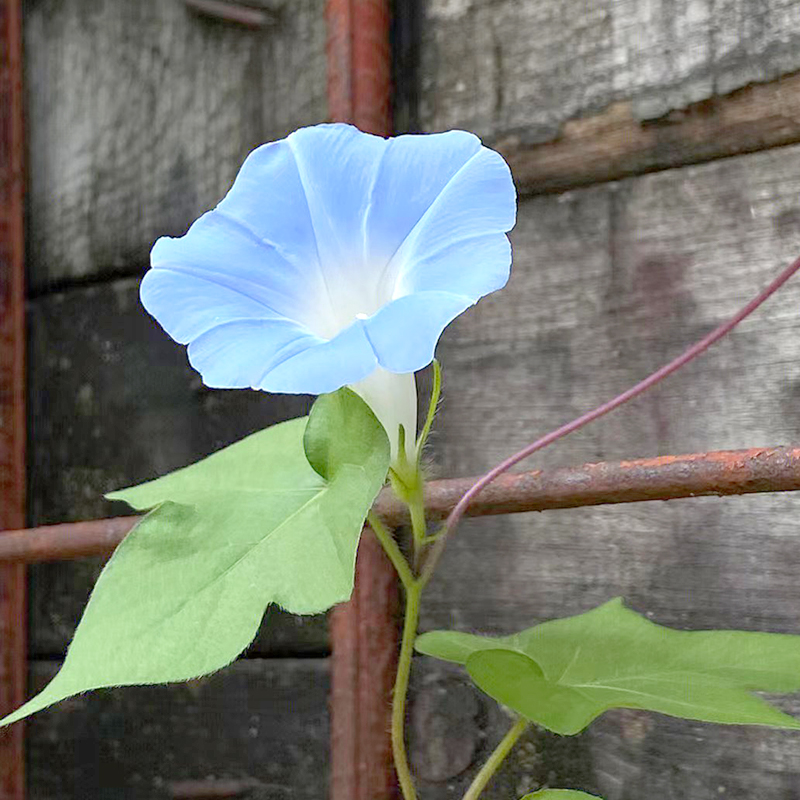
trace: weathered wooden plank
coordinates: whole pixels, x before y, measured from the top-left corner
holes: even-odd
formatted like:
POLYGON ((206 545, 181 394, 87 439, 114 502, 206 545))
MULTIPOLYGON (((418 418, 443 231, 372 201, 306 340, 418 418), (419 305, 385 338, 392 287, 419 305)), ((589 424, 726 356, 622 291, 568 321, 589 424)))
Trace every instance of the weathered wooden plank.
MULTIPOLYGON (((51 522, 93 518, 126 511, 124 504, 103 501, 104 492, 151 478, 194 461, 269 424, 306 413, 310 399, 297 396, 274 396, 248 391, 212 391, 205 388, 186 360, 185 349, 171 341, 139 305, 136 280, 124 280, 38 298, 30 303, 29 315, 29 418, 30 422, 29 505, 31 522, 51 522)), ((42 564, 31 567, 30 633, 32 654, 52 656, 64 652, 100 567, 98 559, 68 564, 42 564)), ((276 610, 271 613, 253 652, 326 653, 327 635, 323 617, 292 618, 276 610)))
POLYGON ((514 134, 525 145, 555 139, 565 121, 597 112, 618 101, 631 101, 634 118, 650 119, 753 83, 767 81, 800 68, 800 6, 796 0, 770 0, 756 4, 743 0, 604 0, 588 4, 555 0, 524 4, 515 0, 426 0, 422 3, 419 123, 424 130, 465 127, 492 141, 514 134))
POLYGON ((142 1, 64 2, 57 0, 28 0, 25 11, 26 80, 30 165, 28 205, 31 285, 36 289, 73 279, 135 271, 145 266, 152 241, 161 234, 181 234, 195 217, 216 203, 229 186, 247 152, 261 142, 278 137, 301 125, 322 121, 326 118, 323 0, 297 0, 283 8, 276 26, 252 29, 198 15, 181 2, 142 1))
MULTIPOLYGON (((29 773, 29 800, 162 800, 193 800, 231 797, 252 799, 287 798, 318 800, 326 796, 328 781, 328 668, 327 659, 241 661, 211 677, 184 684, 103 690, 75 697, 34 716, 30 722, 29 773)), ((32 688, 40 687, 55 672, 56 664, 35 662, 31 670, 32 688)))
POLYGON ((715 97, 673 112, 657 120, 644 122, 636 118, 629 102, 616 102, 600 113, 566 121, 555 140, 540 144, 526 145, 514 134, 495 143, 511 166, 518 189, 527 193, 542 193, 568 189, 683 165, 705 162, 724 157, 800 142, 800 72, 765 84, 752 85, 725 96, 715 97))
MULTIPOLYGON (((433 447, 439 475, 479 473, 529 441, 630 386, 736 310, 800 250, 800 147, 791 147, 523 202, 514 238, 515 264, 510 287, 481 303, 447 330, 439 352, 444 368, 445 401, 433 447)), ((678 627, 768 629, 798 633, 800 538, 796 537, 799 496, 766 496, 724 499, 711 498, 468 521, 457 534, 425 599, 422 627, 507 632, 550 618, 580 612, 618 595, 662 623, 678 627)), ((799 285, 795 281, 727 339, 658 389, 541 454, 535 463, 554 465, 601 459, 792 442, 800 437, 797 394, 800 383, 799 285)), ((624 714, 601 724, 585 735, 592 762, 590 782, 575 772, 575 784, 597 789, 610 800, 655 796, 710 797, 723 785, 731 797, 746 796, 745 786, 759 786, 759 798, 774 800, 796 793, 800 780, 796 736, 757 730, 726 730, 624 714)))
MULTIPOLYGON (((13 528, 17 523, 25 521, 25 403, 24 387, 25 323, 24 317, 23 154, 25 149, 23 137, 22 46, 21 6, 18 0, 0 0, 0 530, 13 528)), ((13 564, 1 564, 0 569, 0 713, 5 714, 18 705, 24 694, 26 637, 25 632, 25 569, 13 564)), ((0 732, 0 796, 5 800, 22 800, 24 793, 24 771, 23 730, 0 732)))

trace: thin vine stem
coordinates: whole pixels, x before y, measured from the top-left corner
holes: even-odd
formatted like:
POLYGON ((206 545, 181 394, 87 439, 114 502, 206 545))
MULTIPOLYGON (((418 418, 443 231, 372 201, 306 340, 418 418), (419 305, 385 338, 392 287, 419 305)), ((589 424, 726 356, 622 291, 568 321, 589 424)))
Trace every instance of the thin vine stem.
POLYGON ((428 537, 424 503, 424 480, 418 471, 418 482, 410 493, 407 502, 411 520, 413 543, 413 560, 414 570, 418 570, 422 559, 422 553, 428 537))
POLYGON ((487 785, 519 739, 529 726, 529 721, 521 717, 509 730, 487 760, 474 779, 467 791, 463 796, 463 800, 476 800, 487 785))
POLYGON ((375 534, 380 544, 390 560, 406 590, 415 583, 415 578, 409 565, 392 533, 386 528, 374 511, 370 510, 367 516, 368 523, 375 534))
POLYGON ((415 580, 406 590, 406 605, 401 645, 393 693, 391 731, 392 746, 395 768, 404 800, 416 800, 417 796, 411 771, 409 766, 405 743, 405 721, 406 703, 414 643, 416 637, 419 618, 422 585, 415 580))
POLYGON ((426 443, 434 421, 441 393, 441 367, 437 359, 432 361, 433 373, 432 388, 425 423, 415 445, 416 451, 413 472, 410 476, 410 480, 406 485, 407 491, 405 499, 410 514, 413 540, 413 563, 414 571, 418 569, 421 563, 423 550, 428 541, 424 501, 424 489, 425 479, 421 464, 424 447, 426 443))
POLYGON ((521 461, 538 451, 614 410, 652 387, 694 359, 727 334, 788 281, 800 268, 799 257, 765 288, 730 319, 716 328, 673 360, 621 394, 542 437, 503 461, 479 479, 461 498, 448 517, 443 527, 443 533, 433 547, 424 566, 421 579, 423 586, 429 581, 442 555, 448 540, 474 498, 490 483, 521 461))
POLYGON ((435 417, 439 401, 441 394, 442 380, 441 366, 438 360, 434 358, 432 363, 433 371, 433 376, 431 394, 425 423, 418 439, 416 447, 417 451, 416 459, 417 463, 417 471, 420 472, 420 464, 424 446, 430 433, 435 417))

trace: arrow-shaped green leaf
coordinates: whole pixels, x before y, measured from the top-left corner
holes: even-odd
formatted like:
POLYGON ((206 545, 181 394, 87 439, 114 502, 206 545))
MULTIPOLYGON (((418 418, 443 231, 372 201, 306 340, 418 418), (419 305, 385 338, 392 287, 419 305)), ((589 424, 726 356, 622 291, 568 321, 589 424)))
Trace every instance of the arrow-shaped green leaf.
POLYGON ((154 481, 108 495, 141 510, 153 508, 119 546, 100 576, 60 671, 41 693, 1 722, 6 725, 69 696, 100 687, 181 681, 212 672, 228 664, 252 642, 267 605, 274 602, 297 614, 317 613, 349 598, 353 587, 355 555, 364 517, 385 480, 389 463, 389 443, 384 430, 365 403, 348 389, 319 398, 309 416, 263 430, 191 466, 154 481))
POLYGON ((800 689, 800 636, 736 631, 685 632, 658 626, 625 607, 618 598, 582 615, 548 622, 511 636, 494 638, 451 632, 432 632, 419 637, 416 645, 419 652, 465 665, 474 682, 490 696, 544 727, 561 734, 577 734, 604 711, 617 707, 645 709, 683 718, 730 724, 758 724, 784 728, 800 728, 800 722, 753 695, 752 691, 789 692, 800 689))

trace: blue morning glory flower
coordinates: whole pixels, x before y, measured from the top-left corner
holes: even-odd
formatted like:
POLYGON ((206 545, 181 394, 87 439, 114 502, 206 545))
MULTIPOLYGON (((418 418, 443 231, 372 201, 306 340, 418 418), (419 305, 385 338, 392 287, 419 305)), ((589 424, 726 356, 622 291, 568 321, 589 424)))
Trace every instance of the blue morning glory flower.
POLYGON ((413 434, 416 423, 416 400, 413 373, 431 363, 438 338, 448 323, 485 295, 502 287, 508 278, 512 254, 506 233, 514 226, 517 198, 508 166, 499 154, 483 146, 477 136, 461 131, 381 139, 345 124, 326 124, 297 130, 285 139, 258 147, 246 159, 230 191, 215 209, 201 216, 182 238, 159 238, 151 253, 151 267, 141 285, 141 302, 174 340, 188 346, 189 361, 210 388, 251 388, 270 392, 323 394, 349 384, 365 398, 387 429, 396 455, 398 424, 413 434))

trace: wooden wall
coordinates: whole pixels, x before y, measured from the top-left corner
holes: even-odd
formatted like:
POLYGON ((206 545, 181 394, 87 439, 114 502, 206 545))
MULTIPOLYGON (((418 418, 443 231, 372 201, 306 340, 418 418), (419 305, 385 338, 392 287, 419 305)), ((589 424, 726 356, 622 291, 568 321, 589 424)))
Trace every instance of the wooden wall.
MULTIPOLYGON (((396 117, 400 129, 470 128, 508 154, 522 188, 512 284, 453 324, 441 344, 446 396, 431 452, 439 475, 477 474, 537 435, 627 387, 729 315, 800 250, 800 80, 800 2, 796 0, 400 0, 395 3, 396 117), (721 148, 711 120, 735 108, 753 81, 761 99, 743 137, 738 127, 721 148), (603 126, 612 112, 626 119, 622 149, 639 133, 658 131, 639 160, 604 151, 603 126), (577 126, 594 142, 595 163, 574 150, 558 181, 537 172, 577 126), (685 136, 687 107, 707 125, 685 136), (754 114, 768 114, 778 135, 765 136, 754 114)), ((100 499, 102 492, 176 468, 268 423, 304 412, 308 399, 206 390, 177 348, 137 305, 137 284, 156 236, 179 233, 223 194, 250 147, 326 117, 323 0, 292 0, 269 27, 253 30, 196 15, 177 0, 26 0, 29 316, 29 523, 40 524, 121 512, 100 499)), ((424 605, 423 627, 504 632, 586 609, 618 594, 654 620, 677 627, 770 629, 800 633, 798 499, 785 495, 567 511, 467 522, 450 548, 424 605)), ((29 788, 31 800, 144 800, 200 797, 199 780, 227 796, 321 798, 326 792, 328 644, 325 620, 270 613, 267 625, 243 661, 214 677, 183 686, 119 690, 80 697, 34 717, 29 726, 29 788)), ((800 438, 800 289, 791 285, 729 339, 655 392, 541 455, 538 465, 795 442, 800 438)), ((544 784, 594 789, 610 800, 759 796, 760 800, 800 797, 800 751, 796 735, 742 728, 722 729, 635 712, 617 712, 574 739, 531 733, 487 793, 488 800, 513 798, 544 784)), ((419 658, 411 707, 412 754, 427 800, 444 800, 465 784, 508 724, 503 712, 469 686, 460 671, 419 658)), ((61 658, 99 565, 85 562, 31 568, 31 687, 44 681, 61 658)))
MULTIPOLYGON (((681 108, 698 102, 708 115, 740 102, 740 87, 765 80, 766 115, 797 101, 796 77, 784 74, 800 68, 800 4, 674 0, 600 0, 594 3, 499 0, 426 0, 405 27, 418 33, 416 86, 400 95, 400 118, 427 130, 472 128, 507 153, 524 189, 513 239, 515 258, 511 285, 453 323, 440 344, 445 392, 432 455, 438 475, 478 474, 526 443, 633 384, 729 316, 800 252, 800 146, 777 147, 731 158, 698 159, 682 128, 681 108), (674 169, 651 172, 653 161, 619 171, 619 182, 596 182, 596 165, 577 148, 569 164, 544 164, 579 124, 587 137, 615 104, 634 120, 633 130, 670 126, 674 169), (564 184, 583 187, 554 194, 559 165, 564 184)), ((581 612, 617 595, 655 621, 680 628, 737 628, 800 633, 800 497, 781 495, 731 499, 704 499, 554 512, 467 522, 456 536, 425 599, 422 627, 508 633, 553 617, 581 612)), ((796 442, 800 439, 800 289, 796 281, 714 350, 648 395, 536 457, 534 466, 796 442)), ((800 796, 800 741, 795 734, 752 728, 720 728, 632 711, 608 713, 581 736, 567 739, 533 731, 485 794, 500 800, 546 785, 592 789, 609 800, 730 797, 775 800, 800 796)), ((461 672, 420 657, 412 724, 415 762, 426 778, 426 797, 445 799, 465 784, 510 722, 465 681, 461 672), (459 735, 446 743, 444 731, 454 727, 459 735)), ((800 701, 788 698, 781 706, 797 714, 800 701)))
MULTIPOLYGON (((138 304, 138 283, 155 237, 181 234, 198 214, 217 203, 251 147, 326 118, 324 0, 295 0, 268 26, 255 30, 198 15, 176 0, 26 0, 24 11, 28 157, 29 524, 94 518, 123 512, 124 506, 103 501, 103 493, 186 464, 272 422, 305 413, 309 399, 206 390, 187 363, 184 349, 174 344, 138 304)), ((185 685, 93 693, 36 716, 28 727, 28 783, 30 800, 189 800, 202 795, 198 780, 223 797, 320 799, 326 792, 328 760, 328 644, 325 618, 295 618, 270 610, 265 628, 242 662, 212 678, 185 685)), ((32 689, 50 675, 63 654, 100 566, 96 561, 36 565, 30 569, 30 649, 32 689)))

